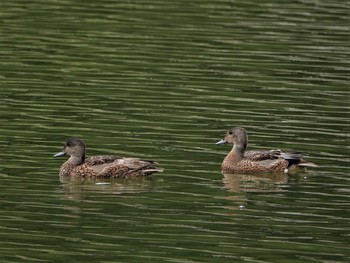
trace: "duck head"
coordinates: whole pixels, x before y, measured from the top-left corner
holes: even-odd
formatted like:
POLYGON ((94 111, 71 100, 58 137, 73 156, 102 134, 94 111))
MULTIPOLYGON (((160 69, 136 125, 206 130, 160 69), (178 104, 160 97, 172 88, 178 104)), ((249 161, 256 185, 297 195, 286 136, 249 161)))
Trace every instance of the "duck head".
POLYGON ((228 130, 225 136, 225 138, 216 143, 218 145, 223 144, 230 143, 234 144, 234 147, 240 148, 244 150, 247 148, 248 138, 248 137, 247 133, 245 129, 240 127, 235 127, 228 130))
POLYGON ((82 140, 75 138, 68 138, 64 144, 63 150, 60 152, 54 155, 55 158, 58 157, 65 155, 67 155, 77 159, 79 159, 82 161, 84 161, 85 157, 85 144, 82 140))

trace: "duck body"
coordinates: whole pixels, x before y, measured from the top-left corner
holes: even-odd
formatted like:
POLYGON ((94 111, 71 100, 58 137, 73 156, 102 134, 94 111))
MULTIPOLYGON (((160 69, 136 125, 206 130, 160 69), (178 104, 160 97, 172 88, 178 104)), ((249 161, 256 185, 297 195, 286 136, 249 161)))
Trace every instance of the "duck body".
POLYGON ((69 138, 65 143, 62 151, 54 155, 54 157, 59 157, 65 155, 70 155, 69 159, 64 163, 62 165, 60 169, 59 175, 65 177, 72 176, 94 178, 126 178, 140 176, 148 176, 156 172, 160 172, 163 170, 155 168, 155 162, 152 161, 142 160, 138 158, 125 158, 114 156, 93 156, 85 159, 85 144, 82 140, 75 138, 69 138))
POLYGON ((221 165, 222 172, 227 173, 245 173, 268 172, 287 172, 292 169, 307 167, 313 167, 317 166, 316 164, 303 160, 301 155, 297 153, 285 152, 278 150, 252 151, 246 151, 248 140, 248 136, 246 130, 240 127, 236 127, 229 130, 226 134, 225 138, 216 144, 220 144, 233 143, 233 148, 224 159, 221 165))

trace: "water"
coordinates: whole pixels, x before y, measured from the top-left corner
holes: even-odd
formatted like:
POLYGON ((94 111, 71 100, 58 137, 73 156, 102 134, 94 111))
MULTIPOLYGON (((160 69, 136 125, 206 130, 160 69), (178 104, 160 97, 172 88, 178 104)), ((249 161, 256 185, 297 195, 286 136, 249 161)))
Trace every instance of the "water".
POLYGON ((277 3, 269 1, 141 1, 30 1, 5 1, 0 2, 0 163, 0 256, 1 262, 155 262, 350 262, 349 243, 349 49, 348 38, 350 8, 346 1, 292 1, 277 3), (119 181, 68 181, 58 179, 58 170, 63 160, 52 159, 52 155, 60 150, 64 139, 71 136, 83 138, 87 144, 88 155, 109 154, 156 159, 166 171, 151 178, 119 181), (230 147, 214 145, 232 125, 242 125, 249 132, 249 149, 283 148, 307 152, 309 160, 319 164, 320 168, 289 176, 275 175, 255 177, 221 175, 219 165, 230 147))

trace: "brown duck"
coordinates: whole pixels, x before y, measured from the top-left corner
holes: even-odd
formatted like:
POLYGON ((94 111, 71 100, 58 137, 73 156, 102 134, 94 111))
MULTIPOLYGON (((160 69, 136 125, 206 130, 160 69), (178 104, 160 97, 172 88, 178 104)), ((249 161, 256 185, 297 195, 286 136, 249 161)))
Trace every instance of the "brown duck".
POLYGON ((245 173, 268 172, 283 172, 287 173, 290 169, 306 167, 317 167, 316 164, 303 160, 300 154, 284 152, 280 150, 254 151, 246 151, 248 140, 248 136, 246 130, 240 127, 236 127, 228 130, 224 139, 216 143, 217 144, 233 143, 233 148, 224 159, 221 165, 222 172, 227 173, 245 173))
POLYGON ((70 156, 68 160, 61 166, 59 174, 61 176, 73 176, 93 178, 125 178, 139 176, 148 176, 156 172, 161 172, 162 170, 154 167, 155 162, 143 160, 136 158, 123 158, 115 156, 93 156, 85 159, 85 154, 86 148, 85 144, 82 140, 75 138, 68 138, 65 143, 62 151, 54 155, 54 157, 59 157, 65 155, 70 156))

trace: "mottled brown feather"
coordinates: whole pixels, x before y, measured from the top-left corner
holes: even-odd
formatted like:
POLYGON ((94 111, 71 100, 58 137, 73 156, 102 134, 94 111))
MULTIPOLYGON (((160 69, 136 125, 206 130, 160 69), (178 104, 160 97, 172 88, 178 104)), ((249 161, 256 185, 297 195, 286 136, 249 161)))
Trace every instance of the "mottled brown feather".
POLYGON ((74 138, 69 138, 64 145, 63 151, 54 156, 57 157, 66 154, 71 157, 61 166, 59 176, 71 176, 95 178, 125 178, 139 176, 148 176, 156 172, 161 172, 162 170, 155 167, 153 161, 147 161, 136 158, 125 158, 114 156, 93 156, 85 159, 85 145, 82 140, 74 138))
POLYGON ((302 159, 300 154, 286 153, 280 150, 258 151, 245 151, 248 143, 248 136, 246 130, 240 127, 236 127, 229 130, 226 135, 224 140, 222 140, 217 144, 229 143, 233 143, 233 148, 224 159, 221 165, 221 170, 226 173, 243 173, 266 172, 285 172, 292 168, 311 166, 313 167, 318 166, 313 163, 308 162, 302 159))

